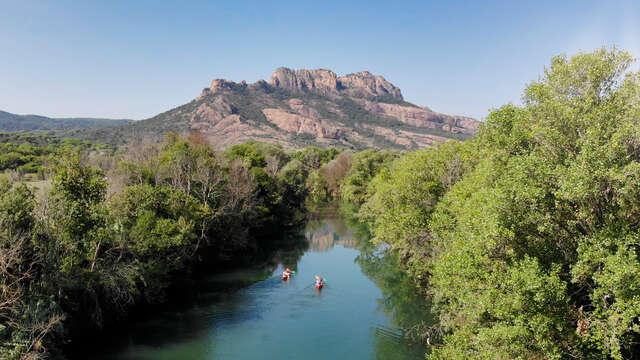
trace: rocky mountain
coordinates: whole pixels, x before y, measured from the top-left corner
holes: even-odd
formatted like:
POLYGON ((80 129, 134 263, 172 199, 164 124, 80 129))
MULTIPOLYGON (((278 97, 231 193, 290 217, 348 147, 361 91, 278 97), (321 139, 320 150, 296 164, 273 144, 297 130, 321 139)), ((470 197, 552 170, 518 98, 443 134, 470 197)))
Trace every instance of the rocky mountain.
POLYGON ((184 133, 196 130, 204 134, 214 147, 222 148, 249 140, 255 140, 280 143, 287 147, 298 147, 307 145, 348 147, 359 149, 370 147, 405 148, 415 148, 443 142, 451 138, 463 139, 475 135, 479 121, 466 117, 442 114, 404 101, 400 89, 383 78, 365 71, 338 77, 333 71, 323 69, 311 70, 295 70, 278 67, 268 81, 261 80, 251 84, 217 79, 196 98, 188 103, 148 119, 120 126, 78 132, 77 136, 117 144, 143 137, 160 137, 169 131, 184 133))
POLYGON ((74 128, 95 128, 126 124, 132 122, 132 120, 118 120, 95 118, 53 118, 37 115, 18 115, 3 111, 0 111, 0 131, 22 131, 45 130, 66 130, 74 128))

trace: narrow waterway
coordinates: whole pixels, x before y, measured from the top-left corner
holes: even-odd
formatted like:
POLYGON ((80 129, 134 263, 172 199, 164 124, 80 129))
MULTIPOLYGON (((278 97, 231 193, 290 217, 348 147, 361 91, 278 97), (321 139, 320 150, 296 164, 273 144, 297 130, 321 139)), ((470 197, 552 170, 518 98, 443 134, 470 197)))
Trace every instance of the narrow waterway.
POLYGON ((424 359, 425 347, 411 343, 404 335, 403 330, 420 321, 424 321, 425 305, 394 266, 378 252, 366 250, 354 229, 348 226, 340 219, 332 218, 309 222, 304 232, 309 246, 304 253, 278 255, 282 262, 265 267, 240 270, 208 277, 200 283, 197 298, 182 309, 163 312, 136 322, 100 343, 81 356, 94 359, 381 359, 424 359), (292 268, 297 272, 288 282, 279 278, 284 266, 292 268), (318 292, 313 285, 314 275, 326 277, 326 287, 318 292))

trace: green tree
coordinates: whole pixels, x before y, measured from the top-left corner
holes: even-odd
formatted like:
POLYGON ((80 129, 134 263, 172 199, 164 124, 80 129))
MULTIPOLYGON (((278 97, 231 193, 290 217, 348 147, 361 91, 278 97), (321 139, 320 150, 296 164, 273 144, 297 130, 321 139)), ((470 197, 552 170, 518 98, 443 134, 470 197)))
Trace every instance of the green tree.
POLYGON ((544 75, 525 89, 523 107, 508 105, 491 113, 479 136, 481 163, 441 199, 431 222, 433 263, 428 267, 430 286, 443 325, 449 332, 444 345, 434 351, 432 358, 606 358, 622 359, 638 356, 640 293, 637 286, 639 263, 634 239, 638 236, 637 205, 640 201, 638 150, 640 128, 638 123, 640 86, 638 73, 627 72, 632 58, 624 51, 603 49, 592 53, 581 53, 571 58, 560 56, 553 58, 544 75))
POLYGON ((36 204, 33 192, 25 185, 0 179, 0 357, 8 359, 39 358, 48 350, 54 355, 55 345, 51 338, 61 335, 62 329, 60 323, 63 317, 55 301, 39 292, 42 269, 42 255, 35 249, 31 239, 34 234, 36 220, 33 213, 36 204))
POLYGON ((32 213, 35 206, 35 197, 32 191, 24 184, 13 183, 6 179, 0 178, 0 193, 3 197, 0 197, 0 231, 4 233, 9 238, 14 238, 20 235, 27 234, 31 231, 35 220, 32 213))
POLYGON ((119 229, 123 234, 120 246, 133 256, 140 270, 140 277, 143 284, 143 294, 148 302, 158 302, 164 299, 165 291, 170 283, 172 273, 184 271, 196 252, 201 239, 197 225, 211 217, 210 208, 189 195, 166 186, 136 185, 127 188, 112 204, 119 229))
POLYGON ((372 181, 368 190, 369 198, 360 210, 358 217, 369 222, 376 243, 385 242, 404 257, 409 270, 418 280, 426 275, 426 260, 430 236, 429 221, 437 203, 450 187, 475 165, 474 153, 475 143, 470 141, 466 142, 450 141, 441 146, 408 153, 396 160, 389 169, 383 168, 372 181))
POLYGON ((316 170, 311 172, 307 178, 306 186, 308 190, 310 199, 311 201, 316 203, 328 201, 330 199, 328 187, 327 182, 323 175, 318 171, 316 170))
POLYGON ((59 245, 66 254, 63 258, 61 266, 62 271, 69 271, 76 266, 84 266, 89 262, 92 269, 104 238, 104 228, 106 220, 103 204, 107 188, 106 177, 99 168, 83 165, 80 152, 69 152, 54 166, 53 187, 53 198, 56 203, 55 209, 57 212, 54 216, 53 227, 58 237, 59 245))
POLYGON ((353 158, 353 163, 343 182, 341 189, 341 196, 344 201, 355 205, 359 207, 364 203, 367 197, 367 189, 368 185, 382 167, 388 167, 391 163, 398 155, 398 153, 389 151, 377 151, 373 149, 369 149, 355 154, 353 158))

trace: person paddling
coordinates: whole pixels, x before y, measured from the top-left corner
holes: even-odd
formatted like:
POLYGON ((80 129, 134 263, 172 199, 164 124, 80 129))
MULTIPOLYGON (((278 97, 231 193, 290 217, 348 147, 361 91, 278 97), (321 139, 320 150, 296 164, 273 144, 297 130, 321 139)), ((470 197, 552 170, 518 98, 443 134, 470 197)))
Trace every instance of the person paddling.
POLYGON ((282 275, 282 279, 285 280, 289 279, 289 276, 290 278, 292 272, 291 271, 289 268, 286 268, 282 275))
POLYGON ((315 281, 315 285, 317 289, 321 289, 323 287, 324 283, 323 278, 317 275, 316 274, 315 281))

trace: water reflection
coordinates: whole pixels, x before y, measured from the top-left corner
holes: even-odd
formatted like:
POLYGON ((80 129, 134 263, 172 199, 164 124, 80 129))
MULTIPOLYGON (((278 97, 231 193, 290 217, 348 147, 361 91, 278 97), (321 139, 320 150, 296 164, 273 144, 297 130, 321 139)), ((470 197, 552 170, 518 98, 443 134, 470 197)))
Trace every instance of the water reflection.
POLYGON ((305 231, 305 237, 309 244, 311 250, 320 252, 330 250, 336 245, 343 246, 349 248, 355 248, 357 244, 356 243, 355 232, 352 228, 348 227, 342 219, 338 218, 333 218, 331 219, 315 220, 309 221, 308 225, 305 231))
POLYGON ((360 253, 354 260, 360 267, 363 273, 378 286, 382 293, 382 297, 377 299, 378 310, 392 317, 394 326, 390 327, 379 326, 375 328, 376 346, 376 357, 380 359, 407 359, 406 350, 413 354, 427 351, 423 346, 424 329, 436 324, 435 317, 431 312, 431 304, 417 290, 415 284, 400 268, 397 256, 383 246, 375 246, 369 241, 370 235, 367 228, 361 224, 336 216, 334 211, 328 214, 325 210, 320 216, 331 216, 310 221, 305 232, 305 236, 310 244, 310 248, 315 251, 328 251, 337 245, 357 249, 360 253), (398 344, 403 344, 402 351, 398 352, 398 344))
POLYGON ((422 345, 412 343, 406 336, 405 330, 424 320, 425 302, 416 293, 411 282, 399 270, 394 258, 386 253, 369 245, 364 232, 336 217, 310 221, 297 239, 292 247, 274 248, 269 259, 259 266, 208 276, 200 280, 196 297, 189 303, 131 324, 74 357, 80 359, 270 359, 278 358, 311 359, 341 358, 360 359, 423 359, 425 350, 422 345), (327 287, 318 293, 312 285, 315 273, 328 277, 327 287), (279 276, 284 266, 298 270, 296 276, 284 283, 279 276))
POLYGON ((424 296, 419 293, 414 282, 400 269, 398 257, 384 246, 375 246, 369 241, 370 235, 367 228, 363 225, 352 221, 348 221, 341 217, 332 217, 314 221, 310 223, 305 236, 310 242, 310 247, 319 251, 326 251, 337 245, 358 249, 360 253, 354 260, 366 276, 375 283, 382 293, 382 297, 376 299, 378 306, 378 310, 392 317, 394 327, 376 327, 375 331, 376 339, 376 350, 377 358, 384 359, 405 359, 407 355, 402 351, 398 353, 398 343, 409 347, 402 348, 414 353, 427 351, 423 344, 424 329, 436 324, 435 316, 431 311, 431 304, 424 296))

